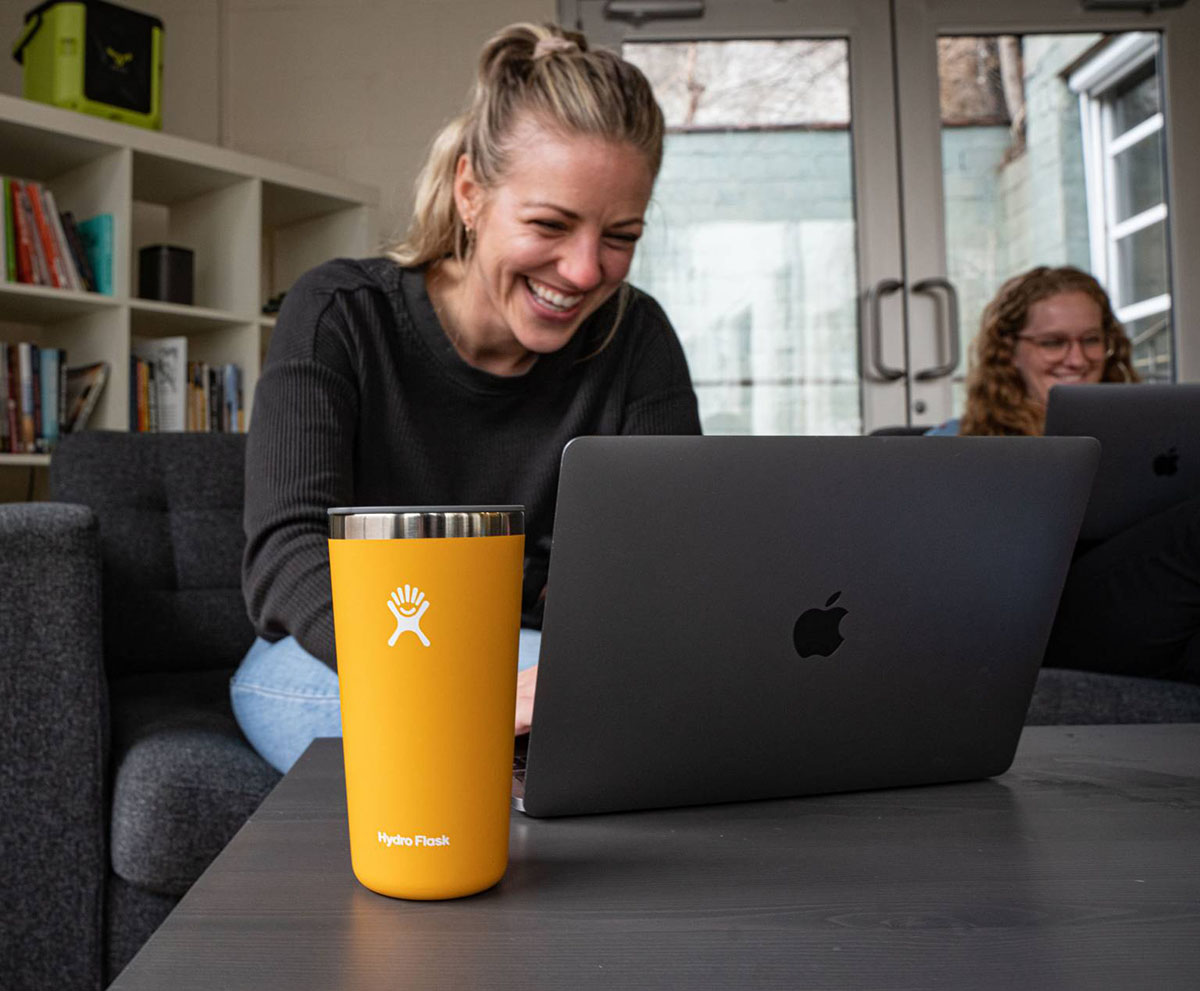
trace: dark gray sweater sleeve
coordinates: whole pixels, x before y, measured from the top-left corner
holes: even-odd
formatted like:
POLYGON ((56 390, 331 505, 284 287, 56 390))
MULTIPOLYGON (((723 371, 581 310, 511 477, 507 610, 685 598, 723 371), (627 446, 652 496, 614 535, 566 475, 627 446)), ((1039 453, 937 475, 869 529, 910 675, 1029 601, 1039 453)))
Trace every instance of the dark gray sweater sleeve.
POLYGON ((336 668, 329 575, 327 507, 353 502, 353 457, 358 404, 353 348, 336 295, 309 281, 301 280, 287 296, 272 339, 266 368, 257 385, 247 449, 245 515, 247 542, 243 570, 243 588, 251 621, 261 635, 274 640, 291 633, 307 651, 336 668))
POLYGON ((666 315, 656 301, 635 289, 639 304, 632 310, 639 316, 638 345, 632 358, 629 391, 621 426, 622 434, 699 435, 701 431, 697 400, 682 346, 666 315))

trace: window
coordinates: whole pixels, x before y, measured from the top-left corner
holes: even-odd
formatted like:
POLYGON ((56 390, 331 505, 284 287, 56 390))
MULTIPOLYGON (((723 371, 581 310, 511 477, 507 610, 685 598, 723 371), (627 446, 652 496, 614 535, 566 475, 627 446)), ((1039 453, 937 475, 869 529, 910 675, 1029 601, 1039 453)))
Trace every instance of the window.
POLYGON ((1108 288, 1119 320, 1123 323, 1134 344, 1134 364, 1147 380, 1171 381, 1173 374, 1170 279, 1167 234, 1168 211, 1163 168, 1164 120, 1158 59, 1161 41, 1156 33, 1137 32, 1110 38, 1076 66, 1069 76, 1069 88, 1079 95, 1084 147, 1085 171, 1093 271, 1108 288))

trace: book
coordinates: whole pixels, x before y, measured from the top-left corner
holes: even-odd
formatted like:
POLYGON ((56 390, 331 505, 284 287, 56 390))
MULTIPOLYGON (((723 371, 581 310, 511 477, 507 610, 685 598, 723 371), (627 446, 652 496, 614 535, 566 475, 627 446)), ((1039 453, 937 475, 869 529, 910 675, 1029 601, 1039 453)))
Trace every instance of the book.
POLYGON ((72 211, 67 211, 62 214, 62 221, 68 244, 81 279, 86 290, 93 292, 97 291, 95 277, 90 265, 72 211))
POLYGON ((113 215, 106 213, 78 222, 76 225, 90 266, 93 272, 97 291, 107 295, 113 295, 113 215))
POLYGON ((157 381, 158 375, 156 363, 151 361, 143 361, 145 384, 144 402, 146 409, 146 431, 156 433, 160 431, 157 381))
POLYGON ((19 399, 20 395, 18 350, 16 344, 9 344, 6 349, 5 362, 5 375, 7 382, 6 417, 9 442, 7 450, 12 453, 22 453, 19 420, 19 399))
POLYGON ((17 254, 15 224, 15 220, 12 207, 12 179, 4 178, 0 186, 3 196, 3 202, 0 206, 0 211, 3 215, 4 231, 4 236, 6 243, 6 262, 5 275, 8 282, 18 282, 17 265, 17 254))
POLYGON ((130 387, 130 430, 134 432, 147 432, 149 427, 149 418, 147 388, 148 384, 146 362, 131 353, 130 360, 131 364, 130 387))
POLYGON ((18 361, 20 453, 34 453, 36 449, 36 427, 34 395, 33 360, 32 349, 36 346, 28 342, 21 342, 16 345, 18 361))
POLYGON ((66 287, 81 292, 84 287, 76 267, 52 190, 42 187, 42 193, 45 210, 51 227, 57 253, 61 261, 62 269, 67 281, 66 287))
POLYGON ((223 369, 224 378, 223 391, 223 429, 227 432, 241 432, 240 424, 241 388, 240 381, 241 377, 240 368, 235 364, 226 364, 223 369))
POLYGON ((60 432, 78 432, 85 428, 92 414, 109 376, 109 364, 102 361, 67 369, 65 396, 67 412, 60 426, 60 432))
POLYGON ((167 432, 187 430, 188 384, 187 338, 183 336, 158 338, 132 337, 131 348, 134 354, 151 365, 154 383, 153 408, 157 430, 167 432))
POLYGON ((32 209, 42 255, 45 261, 49 277, 48 285, 58 288, 70 288, 63 266, 63 262, 59 254, 56 240, 41 186, 37 182, 25 181, 24 187, 32 209))
POLYGON ((0 176, 0 281, 12 281, 8 276, 10 255, 9 238, 8 211, 4 202, 7 198, 7 180, 0 176))
POLYGON ((33 426, 33 450, 42 454, 45 450, 43 419, 41 370, 42 350, 39 345, 30 344, 30 374, 32 394, 33 426))
POLYGON ((40 348, 40 363, 39 372, 41 423, 40 437, 46 450, 52 449, 58 440, 60 431, 59 410, 59 388, 60 372, 59 363, 63 353, 58 348, 40 348))
POLYGON ((208 406, 207 410, 209 422, 208 428, 210 432, 221 432, 221 392, 222 380, 217 368, 209 366, 207 369, 208 379, 207 385, 208 389, 208 406))
POLYGON ((6 453, 11 451, 11 443, 10 430, 7 413, 8 405, 8 346, 6 342, 0 341, 0 453, 6 453))
POLYGON ((18 281, 28 284, 39 284, 40 278, 32 219, 32 210, 26 206, 24 191, 20 180, 10 180, 10 203, 13 214, 18 259, 18 281))

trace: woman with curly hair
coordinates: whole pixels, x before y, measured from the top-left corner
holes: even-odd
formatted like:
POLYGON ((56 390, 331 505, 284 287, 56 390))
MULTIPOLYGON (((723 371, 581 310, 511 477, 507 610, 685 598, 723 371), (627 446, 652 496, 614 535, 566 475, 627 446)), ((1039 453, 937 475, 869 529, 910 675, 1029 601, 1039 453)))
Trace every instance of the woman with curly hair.
POLYGON ((983 312, 980 332, 973 343, 966 407, 961 420, 952 420, 930 434, 995 435, 1042 435, 1048 391, 1052 386, 1085 383, 1138 381, 1138 377, 1131 364, 1131 343, 1114 315, 1108 296, 1094 277, 1076 268, 1040 266, 1006 281, 983 312))
MULTIPOLYGON (((1065 586, 1045 657, 1048 666, 1200 682, 1200 499, 1189 499, 1144 520, 1100 543, 1079 546, 1065 586)), ((1130 361, 1131 343, 1113 313, 1107 294, 1092 276, 1076 268, 1040 266, 1007 281, 986 308, 973 346, 966 407, 963 416, 929 432, 933 435, 1042 435, 1049 391, 1052 387, 1086 383, 1138 381, 1130 361)))

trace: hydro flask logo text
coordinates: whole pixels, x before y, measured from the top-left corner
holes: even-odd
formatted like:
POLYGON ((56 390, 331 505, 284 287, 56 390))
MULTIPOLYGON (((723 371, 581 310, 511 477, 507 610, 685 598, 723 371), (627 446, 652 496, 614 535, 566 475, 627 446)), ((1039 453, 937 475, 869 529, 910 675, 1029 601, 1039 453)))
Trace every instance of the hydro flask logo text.
POLYGON ((421 834, 413 836, 406 836, 398 834, 393 835, 379 829, 378 834, 378 841, 390 848, 394 846, 409 847, 446 847, 450 845, 450 838, 444 834, 440 836, 428 836, 421 834))

